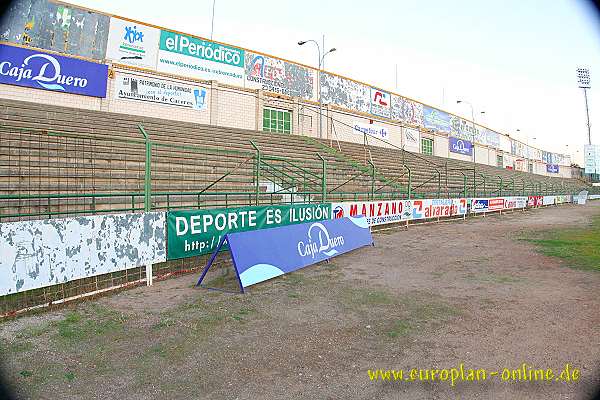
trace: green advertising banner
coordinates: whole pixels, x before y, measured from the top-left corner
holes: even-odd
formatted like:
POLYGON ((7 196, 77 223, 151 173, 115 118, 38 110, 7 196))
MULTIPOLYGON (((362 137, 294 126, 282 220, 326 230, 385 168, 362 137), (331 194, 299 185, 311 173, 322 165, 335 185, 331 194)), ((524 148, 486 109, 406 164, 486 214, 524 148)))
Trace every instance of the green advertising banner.
POLYGON ((222 236, 229 232, 237 232, 268 228, 299 223, 331 219, 331 204, 326 202, 321 204, 306 204, 262 206, 219 209, 173 211, 167 212, 167 235, 168 239, 167 258, 170 260, 207 254, 211 253, 217 246, 222 236))
POLYGON ((169 31, 161 30, 160 37, 160 50, 176 53, 195 58, 222 63, 242 68, 244 67, 244 50, 229 46, 169 31))

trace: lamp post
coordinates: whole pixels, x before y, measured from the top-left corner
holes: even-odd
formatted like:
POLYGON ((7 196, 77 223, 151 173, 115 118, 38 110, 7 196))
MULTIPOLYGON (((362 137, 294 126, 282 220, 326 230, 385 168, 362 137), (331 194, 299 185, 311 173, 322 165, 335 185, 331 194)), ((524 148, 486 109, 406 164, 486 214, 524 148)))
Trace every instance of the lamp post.
POLYGON ((330 53, 336 51, 336 48, 332 48, 326 52, 321 56, 321 48, 318 42, 311 39, 312 40, 300 41, 299 40, 298 45, 302 46, 306 43, 310 42, 314 43, 317 47, 318 55, 318 91, 319 113, 319 138, 322 139, 322 106, 321 85, 321 73, 322 69, 321 68, 323 64, 325 56, 330 53))

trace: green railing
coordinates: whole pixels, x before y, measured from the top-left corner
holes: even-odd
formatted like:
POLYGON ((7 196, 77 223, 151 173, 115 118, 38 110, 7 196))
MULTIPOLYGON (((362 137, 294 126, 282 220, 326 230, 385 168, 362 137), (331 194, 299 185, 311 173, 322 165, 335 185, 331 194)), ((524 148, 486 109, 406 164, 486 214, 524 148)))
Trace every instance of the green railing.
MULTIPOLYGON (((0 221, 37 217, 43 218, 94 213, 225 207, 292 202, 349 201, 437 197, 454 195, 467 197, 472 185, 474 195, 517 195, 551 193, 575 193, 580 188, 551 181, 535 182, 520 178, 499 176, 494 179, 480 172, 478 182, 470 169, 427 164, 435 172, 416 175, 409 163, 398 165, 397 171, 389 177, 380 172, 370 157, 365 165, 318 141, 306 138, 309 143, 318 144, 323 153, 304 153, 303 158, 291 158, 265 154, 254 141, 247 144, 248 150, 213 148, 194 145, 164 143, 153 139, 143 126, 139 125, 140 138, 108 137, 82 133, 0 127, 0 221), (264 182, 272 182, 274 189, 267 193, 264 182)), ((413 156, 403 151, 400 156, 406 159, 413 156)))

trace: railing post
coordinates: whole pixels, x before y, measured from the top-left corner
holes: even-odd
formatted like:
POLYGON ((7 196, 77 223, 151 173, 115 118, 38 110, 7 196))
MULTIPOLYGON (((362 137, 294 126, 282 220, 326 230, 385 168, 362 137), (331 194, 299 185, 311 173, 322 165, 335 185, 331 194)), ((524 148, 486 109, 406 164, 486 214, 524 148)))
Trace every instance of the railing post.
MULTIPOLYGON (((151 141, 141 123, 137 125, 138 127, 144 137, 145 143, 145 165, 144 188, 144 211, 148 213, 151 209, 151 163, 152 145, 151 141)), ((153 267, 152 263, 148 263, 145 267, 146 281, 146 286, 153 286, 153 267)))
POLYGON ((147 212, 151 210, 151 159, 152 145, 151 141, 141 123, 137 126, 144 137, 145 143, 145 165, 144 188, 144 210, 147 212))
POLYGON ((473 198, 477 197, 476 196, 476 170, 474 166, 473 168, 473 198))
POLYGON ((409 200, 411 199, 412 181, 412 173, 411 169, 407 166, 405 165, 408 171, 408 189, 407 196, 409 200))
POLYGON ((251 139, 250 143, 256 151, 255 162, 255 205, 259 205, 259 193, 260 189, 259 184, 260 175, 261 163, 261 153, 259 149, 256 145, 251 139))
POLYGON ((371 160, 369 158, 368 162, 371 166, 371 200, 375 199, 374 198, 374 190, 375 172, 375 167, 371 160))
POLYGON ((512 184, 512 193, 511 193, 513 197, 515 194, 515 183, 514 178, 511 178, 512 184))
POLYGON ((322 180, 321 184, 322 190, 322 202, 326 202, 326 190, 327 192, 326 181, 327 172, 326 165, 326 161, 318 152, 317 155, 321 160, 322 162, 322 180))
POLYGON ((467 178, 465 174, 461 171, 460 172, 463 176, 463 197, 467 198, 467 178))
POLYGON ((497 176, 499 177, 499 186, 498 197, 501 197, 502 196, 503 184, 503 180, 501 176, 497 176))
POLYGON ((441 192, 441 174, 439 170, 437 170, 438 176, 438 185, 437 198, 440 198, 441 192))

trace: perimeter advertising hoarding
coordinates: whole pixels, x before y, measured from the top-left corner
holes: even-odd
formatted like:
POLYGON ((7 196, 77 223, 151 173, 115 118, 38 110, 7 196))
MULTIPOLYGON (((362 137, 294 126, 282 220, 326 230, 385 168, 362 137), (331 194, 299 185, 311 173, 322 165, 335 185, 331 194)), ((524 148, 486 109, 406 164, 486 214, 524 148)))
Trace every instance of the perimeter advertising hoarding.
POLYGON ((367 219, 367 223, 371 226, 402 222, 404 221, 461 215, 465 215, 467 211, 467 200, 463 198, 461 199, 430 199, 408 200, 373 201, 361 202, 332 203, 333 218, 354 217, 360 215, 364 215, 367 219))
POLYGON ((58 55, 30 49, 0 44, 0 83, 46 90, 57 92, 68 93, 97 97, 106 97, 108 70, 108 65, 58 55))
POLYGON ((160 36, 157 67, 158 71, 186 76, 203 80, 214 80, 244 87, 244 50, 202 39, 169 31, 161 30, 160 36))
POLYGON ((106 52, 106 58, 122 64, 137 66, 154 70, 156 69, 160 33, 159 29, 141 24, 112 17, 110 21, 110 27, 106 52))
POLYGON ((182 83, 166 80, 150 78, 131 74, 117 73, 115 80, 116 84, 115 97, 121 99, 135 100, 152 103, 157 103, 189 108, 201 111, 207 109, 207 91, 205 88, 193 86, 182 83))
POLYGON ((167 253, 168 259, 177 259, 211 253, 217 246, 222 236, 230 232, 239 232, 307 222, 321 221, 331 218, 331 204, 324 203, 322 204, 304 204, 245 207, 226 209, 218 209, 171 211, 167 213, 167 232, 168 242, 167 253))

